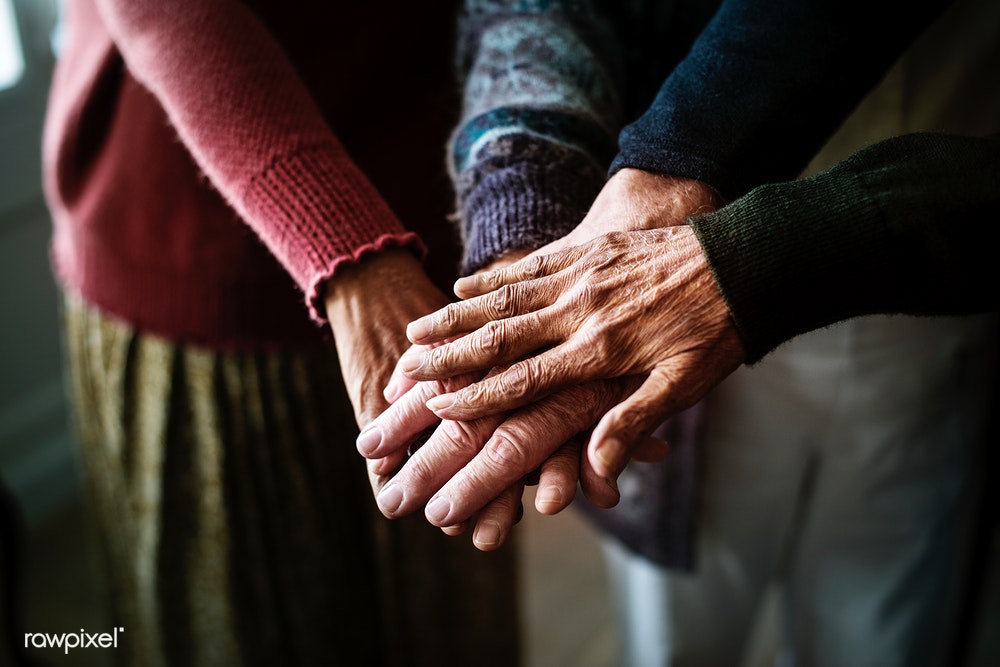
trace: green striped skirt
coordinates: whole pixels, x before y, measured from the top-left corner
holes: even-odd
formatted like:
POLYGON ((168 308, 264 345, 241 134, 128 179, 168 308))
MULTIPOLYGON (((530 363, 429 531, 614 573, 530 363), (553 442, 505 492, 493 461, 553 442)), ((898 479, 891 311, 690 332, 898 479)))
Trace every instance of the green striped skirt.
POLYGON ((417 516, 389 522, 376 510, 363 462, 354 445, 357 429, 333 349, 256 353, 217 353, 140 333, 70 296, 64 307, 65 336, 77 445, 110 593, 112 625, 125 628, 124 647, 114 653, 120 664, 194 667, 256 665, 518 665, 519 651, 514 547, 484 554, 473 549, 468 538, 449 538, 417 516))

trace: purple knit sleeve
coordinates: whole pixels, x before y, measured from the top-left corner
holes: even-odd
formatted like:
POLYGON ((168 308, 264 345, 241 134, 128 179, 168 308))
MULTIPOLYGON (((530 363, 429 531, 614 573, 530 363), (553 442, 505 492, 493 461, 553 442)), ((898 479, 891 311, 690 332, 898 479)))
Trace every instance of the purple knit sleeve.
POLYGON ((512 2, 469 0, 463 14, 459 51, 464 88, 462 119, 450 141, 448 161, 456 192, 456 216, 464 241, 463 273, 472 273, 506 252, 515 249, 535 249, 566 234, 580 222, 604 183, 608 167, 616 149, 615 136, 621 123, 620 99, 614 85, 616 69, 612 33, 590 2, 512 2))

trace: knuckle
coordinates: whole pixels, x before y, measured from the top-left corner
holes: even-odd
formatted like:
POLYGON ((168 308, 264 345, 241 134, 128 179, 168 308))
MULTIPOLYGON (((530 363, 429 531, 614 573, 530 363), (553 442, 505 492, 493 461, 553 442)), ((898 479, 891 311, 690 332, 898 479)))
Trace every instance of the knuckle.
POLYGON ((424 354, 423 359, 422 370, 436 371, 442 368, 450 365, 453 361, 453 354, 452 345, 448 344, 428 350, 424 354))
POLYGON ((483 449, 483 455, 491 468, 503 471, 515 471, 518 477, 524 473, 529 463, 530 454, 524 438, 508 429, 500 427, 483 449))
POLYGON ((599 324, 594 324, 583 329, 580 333, 572 348, 572 355, 581 360, 581 365, 598 369, 603 369, 612 351, 612 347, 603 331, 603 327, 599 324))
POLYGON ((503 269, 499 269, 477 275, 477 282, 481 292, 487 292, 495 290, 499 285, 503 284, 503 277, 505 273, 503 269))
POLYGON ((501 357, 505 349, 505 341, 507 329, 506 322, 493 320, 482 327, 474 345, 482 352, 494 357, 501 357))
POLYGON ((507 284, 489 294, 487 301, 487 307, 489 315, 493 319, 503 319, 508 318, 516 314, 517 295, 515 286, 507 284))
POLYGON ((412 457, 404 464, 403 471, 407 486, 414 488, 423 488, 432 485, 435 479, 435 473, 436 465, 431 461, 419 456, 412 457))
POLYGON ((460 319, 459 310, 459 304, 452 303, 438 311, 432 319, 433 331, 453 331, 458 324, 460 319))
POLYGON ((453 421, 443 421, 440 426, 451 453, 461 457, 465 460, 471 460, 478 452, 483 445, 481 435, 473 422, 453 421))
POLYGON ((563 293, 563 302, 570 307, 580 309, 581 307, 589 310, 592 304, 599 299, 598 288, 588 277, 584 276, 574 282, 571 288, 567 290, 563 293))
POLYGON ((652 421, 660 421, 655 406, 640 398, 634 398, 612 412, 609 421, 609 427, 623 435, 622 440, 630 443, 645 433, 648 424, 652 421))
POLYGON ((484 510, 484 514, 487 518, 491 518, 506 523, 512 523, 515 519, 516 515, 520 508, 521 504, 521 495, 513 489, 507 489, 491 501, 484 510))
POLYGON ((457 392, 457 399, 463 404, 483 407, 487 406, 491 406, 499 399, 503 399, 504 397, 502 386, 498 386, 498 378, 487 378, 481 381, 476 382, 457 392))
POLYGON ((627 234, 623 232, 609 232, 598 239, 588 262, 589 273, 606 272, 614 269, 618 262, 622 251, 627 242, 627 234))
POLYGON ((534 255, 523 260, 520 272, 521 278, 527 280, 534 279, 546 274, 546 268, 547 262, 544 256, 540 255, 534 255))
POLYGON ((599 331, 591 342, 590 346, 596 358, 595 360, 602 365, 613 365, 620 351, 620 346, 614 343, 610 337, 603 331, 599 331))
POLYGON ((523 398, 532 394, 537 381, 537 373, 531 372, 533 357, 512 365, 496 379, 498 393, 513 398, 523 398))
POLYGON ((605 404, 599 402, 600 395, 597 389, 599 382, 589 382, 582 385, 571 386, 546 399, 547 406, 555 419, 559 419, 566 428, 581 431, 591 426, 605 404))

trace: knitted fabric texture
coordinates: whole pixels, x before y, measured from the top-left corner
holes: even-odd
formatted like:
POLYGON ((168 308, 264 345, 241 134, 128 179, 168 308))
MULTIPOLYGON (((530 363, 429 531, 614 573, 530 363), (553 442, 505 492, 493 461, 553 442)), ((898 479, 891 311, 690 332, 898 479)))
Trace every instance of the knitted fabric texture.
POLYGON ((44 142, 46 194, 54 220, 53 260, 61 283, 93 304, 149 332, 221 348, 320 341, 323 285, 343 264, 394 245, 422 254, 426 248, 416 233, 403 227, 394 209, 411 205, 440 228, 451 194, 434 201, 447 179, 439 150, 415 150, 425 134, 443 145, 454 120, 442 111, 453 87, 450 52, 454 8, 448 2, 424 12, 393 2, 336 8, 319 1, 300 3, 293 12, 266 1, 139 3, 117 0, 73 0, 66 5, 66 39, 52 84, 44 142), (421 54, 412 64, 384 63, 379 40, 351 38, 359 31, 378 35, 421 54), (398 109, 369 85, 373 80, 414 101, 416 109, 398 109), (400 192, 390 205, 381 190, 400 192), (379 188, 366 174, 377 174, 379 188))

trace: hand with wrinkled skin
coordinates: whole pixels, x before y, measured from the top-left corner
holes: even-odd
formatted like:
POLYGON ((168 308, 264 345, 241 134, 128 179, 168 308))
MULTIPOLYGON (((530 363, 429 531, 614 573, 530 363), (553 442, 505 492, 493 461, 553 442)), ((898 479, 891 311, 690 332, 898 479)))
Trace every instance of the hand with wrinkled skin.
MULTIPOLYGON (((607 410, 638 385, 636 380, 615 380, 573 390, 507 416, 497 415, 467 423, 444 420, 399 471, 399 464, 415 441, 441 420, 424 405, 431 397, 459 389, 482 377, 482 372, 431 382, 410 382, 397 371, 384 395, 393 405, 367 426, 358 439, 358 451, 369 459, 369 468, 382 474, 374 488, 380 509, 390 518, 411 513, 439 497, 451 510, 442 517, 429 512, 429 520, 449 534, 460 534, 468 523, 474 523, 473 543, 483 551, 500 547, 521 515, 521 500, 526 478, 538 476, 535 507, 541 514, 555 514, 571 504, 578 481, 587 497, 598 506, 609 507, 619 502, 615 478, 602 479, 585 466, 581 472, 581 454, 586 430, 607 410), (469 492, 454 490, 465 485, 469 492), (388 474, 395 473, 390 484, 388 474)), ((665 457, 665 444, 652 440, 643 454, 651 460, 665 457)), ((506 266, 515 259, 511 252, 492 266, 506 266)), ((410 352, 430 348, 415 345, 410 352)))
MULTIPOLYGON (((540 437, 556 438, 557 434, 545 435, 545 430, 523 410, 509 419, 501 414, 470 422, 443 421, 424 444, 414 452, 404 465, 376 496, 381 511, 390 518, 406 515, 423 507, 434 493, 465 468, 482 451, 490 451, 490 441, 511 430, 513 438, 529 433, 528 442, 534 443, 540 437)), ((467 523, 475 523, 473 542, 478 549, 491 550, 503 543, 512 527, 520 518, 522 497, 527 472, 512 473, 508 467, 504 479, 494 478, 492 487, 479 489, 476 497, 463 497, 458 511, 438 518, 430 507, 425 511, 431 523, 441 527, 451 534, 459 534, 467 523)), ((371 457, 406 448, 413 437, 412 429, 439 419, 424 407, 426 396, 434 394, 435 388, 421 389, 430 383, 420 383, 377 418, 375 423, 382 433, 378 447, 366 453, 371 457)), ((536 505, 540 511, 550 514, 563 509, 572 497, 576 485, 579 456, 579 448, 568 450, 541 465, 538 481, 544 489, 557 488, 556 497, 564 497, 566 502, 552 508, 540 498, 536 505)), ((538 469, 539 463, 532 463, 526 472, 538 469)))
POLYGON ((532 252, 530 256, 549 254, 574 246, 585 244, 608 232, 655 229, 684 224, 689 217, 713 211, 722 204, 722 200, 709 185, 695 180, 647 172, 636 169, 622 169, 608 180, 581 223, 568 234, 532 252))
MULTIPOLYGON (((442 381, 417 383, 406 378, 396 369, 383 396, 392 406, 364 428, 358 439, 358 451, 367 458, 374 493, 381 510, 390 518, 405 515, 417 510, 453 476, 442 472, 458 472, 495 438, 495 433, 509 433, 502 443, 523 449, 541 444, 542 448, 535 458, 548 456, 541 464, 535 463, 513 475, 505 468, 501 477, 490 476, 475 496, 458 499, 448 521, 431 521, 449 535, 461 534, 469 522, 474 523, 473 543, 481 550, 493 550, 503 544, 522 513, 521 499, 527 477, 535 473, 539 487, 534 506, 543 514, 555 514, 568 506, 574 496, 578 480, 582 440, 561 444, 570 437, 551 431, 545 411, 520 411, 507 420, 500 415, 470 423, 442 421, 425 407, 426 401, 433 396, 458 389, 482 377, 482 373, 471 374, 442 381), (400 469, 415 441, 440 422, 430 437, 400 469), (403 493, 406 500, 394 500, 391 487, 403 493)), ((596 503, 611 507, 618 499, 617 492, 603 480, 585 480, 584 487, 596 503)), ((493 263, 488 269, 508 265, 528 252, 514 251, 493 263)), ((576 421, 586 426, 593 422, 593 417, 576 421)), ((475 475, 477 463, 464 472, 475 475)), ((413 345, 410 352, 429 348, 413 345)))
MULTIPOLYGON (((474 523, 473 544, 485 552, 501 547, 522 515, 521 498, 529 477, 537 476, 536 509, 543 514, 553 515, 565 509, 574 498, 578 481, 589 500, 600 507, 612 507, 620 500, 615 477, 601 478, 580 460, 586 433, 567 436, 582 425, 589 425, 630 391, 625 380, 606 381, 585 389, 573 388, 542 403, 515 412, 512 416, 494 415, 467 423, 440 419, 426 408, 427 399, 470 383, 478 374, 437 382, 415 382, 388 409, 367 426, 358 439, 358 450, 368 458, 379 509, 389 518, 404 516, 440 498, 449 510, 442 516, 426 512, 428 520, 449 535, 461 534, 469 523, 474 523), (428 427, 439 423, 429 438, 400 469, 399 462, 428 427)), ((666 444, 650 439, 644 453, 634 456, 640 460, 659 460, 666 456, 666 444)), ((639 384, 632 379, 632 389, 639 384)))
MULTIPOLYGON (((357 441, 360 453, 379 452, 376 456, 369 456, 368 467, 370 482, 376 497, 407 459, 407 452, 418 438, 441 420, 428 411, 423 404, 431 396, 460 388, 481 377, 482 373, 440 382, 418 384, 405 378, 395 365, 381 398, 381 405, 396 404, 390 414, 378 423, 359 417, 359 423, 365 425, 357 441), (382 428, 386 428, 391 440, 383 440, 382 428), (411 410, 408 406, 416 406, 419 410, 411 410)), ((517 480, 505 489, 497 489, 476 517, 473 541, 481 550, 493 550, 501 545, 512 527, 520 518, 524 480, 517 480)), ((456 443, 465 443, 463 436, 470 432, 461 424, 444 422, 434 430, 430 447, 406 469, 416 469, 438 446, 455 447, 456 443)), ((540 476, 546 484, 555 484, 562 490, 568 485, 576 486, 576 475, 569 481, 566 475, 554 475, 548 471, 564 471, 567 466, 547 465, 540 476)), ((489 268, 504 266, 525 255, 528 251, 514 251, 493 263, 489 268)), ((454 535, 464 532, 466 521, 441 527, 444 532, 454 535)), ((480 448, 500 421, 478 436, 480 448)), ((372 394, 372 387, 368 387, 369 404, 380 403, 372 394)), ((385 512, 388 517, 401 516, 408 512, 385 512)), ((383 356, 382 359, 399 359, 399 354, 383 356)), ((393 331, 404 331, 402 325, 393 331)), ((411 351, 423 347, 412 346, 411 351)))
MULTIPOLYGON (((413 501, 415 495, 406 482, 408 478, 428 468, 434 471, 443 470, 468 450, 478 451, 503 419, 500 415, 469 424, 441 420, 424 407, 430 397, 470 384, 482 374, 473 374, 440 382, 414 383, 400 396, 359 435, 357 446, 360 453, 369 459, 369 470, 385 471, 386 476, 373 489, 379 509, 390 519, 414 512, 422 503, 413 501), (400 491, 408 501, 405 505, 398 496, 400 491), (407 461, 401 468, 396 462, 400 459, 407 461), (442 463, 427 463, 437 459, 443 459, 442 463)), ((521 498, 525 484, 523 479, 518 479, 509 485, 497 488, 476 516, 467 516, 458 521, 439 526, 448 535, 462 534, 470 522, 474 525, 473 542, 477 548, 486 551, 498 548, 504 541, 512 526, 519 521, 522 513, 521 498)), ((435 488, 428 490, 426 498, 435 488)))
MULTIPOLYGON (((332 330, 344 381, 359 428, 363 428, 389 405, 381 392, 394 370, 396 359, 411 346, 404 334, 406 322, 446 305, 449 300, 426 276, 417 259, 406 249, 392 249, 364 256, 357 264, 341 267, 327 283, 324 298, 327 316, 332 330)), ((400 454, 381 462, 380 467, 369 466, 369 477, 374 489, 384 482, 384 475, 403 462, 404 455, 400 454)))
POLYGON ((601 477, 618 474, 628 460, 630 451, 667 417, 694 404, 745 360, 745 353, 697 238, 689 226, 611 233, 586 244, 547 255, 536 255, 503 269, 458 281, 455 292, 470 299, 451 305, 412 324, 407 331, 414 342, 425 344, 467 331, 474 332, 428 351, 401 359, 400 364, 408 378, 424 380, 514 362, 504 371, 451 394, 440 395, 427 404, 441 418, 467 420, 514 409, 564 388, 594 380, 634 375, 649 375, 638 390, 602 417, 592 434, 587 459, 601 477))
MULTIPOLYGON (((566 471, 562 462, 571 454, 579 458, 582 434, 574 434, 574 442, 561 444, 548 423, 531 421, 552 415, 541 409, 524 414, 517 412, 504 424, 511 434, 490 439, 499 417, 494 415, 491 429, 486 420, 476 420, 474 429, 449 419, 444 422, 440 436, 422 447, 415 458, 413 474, 397 475, 394 496, 382 498, 379 505, 392 516, 414 511, 448 478, 440 471, 457 470, 456 466, 464 466, 456 479, 433 498, 443 497, 452 510, 443 517, 427 517, 439 526, 453 520, 465 521, 483 500, 502 492, 499 503, 506 508, 510 492, 502 485, 531 472, 536 461, 543 461, 535 507, 542 513, 556 513, 570 503, 577 478, 546 471, 566 471), (466 498, 451 490, 462 485, 465 479, 478 480, 466 498), (421 473, 421 460, 431 461, 422 470, 437 471, 436 475, 421 473), (506 468, 496 465, 496 461, 521 462, 506 468), (401 491, 404 499, 397 503, 396 491, 401 491)), ((605 228, 640 229, 679 224, 690 214, 713 209, 719 202, 711 188, 692 180, 666 177, 634 170, 622 170, 607 184, 585 220, 572 233, 542 249, 548 252, 588 241, 605 228)), ((585 432, 599 417, 633 391, 622 388, 636 378, 621 378, 594 384, 588 391, 572 390, 551 402, 574 414, 568 422, 586 424, 578 429, 585 432)), ((360 448, 365 456, 396 456, 434 419, 429 411, 408 401, 410 407, 386 414, 386 422, 396 422, 401 436, 380 437, 381 449, 360 448)), ((604 467, 610 474, 600 476, 585 458, 578 470, 583 491, 596 505, 610 507, 618 502, 616 479, 624 464, 604 467)), ((666 456, 666 444, 648 439, 631 454, 639 460, 660 460, 666 456)), ((385 398, 395 400, 415 385, 396 367, 385 398)), ((500 522, 500 534, 505 536, 516 515, 508 510, 501 515, 510 523, 500 522)), ((441 393, 440 386, 420 396, 424 399, 441 393)), ((414 346, 407 358, 427 348, 414 346)), ((500 266, 510 264, 510 255, 499 262, 500 266)), ((487 503, 486 515, 493 513, 487 503)))
MULTIPOLYGON (((601 478, 581 456, 586 430, 603 414, 639 386, 639 378, 622 378, 577 386, 509 414, 497 414, 466 422, 445 420, 381 490, 376 498, 381 511, 389 517, 403 516, 426 506, 425 515, 429 522, 456 534, 462 525, 475 517, 474 545, 485 551, 501 545, 519 517, 520 499, 528 474, 538 469, 539 477, 535 506, 541 514, 554 514, 568 507, 574 496, 578 480, 587 497, 598 506, 609 507, 617 503, 619 496, 615 482, 617 476, 601 478)), ((378 438, 359 440, 359 452, 374 459, 406 450, 423 429, 439 420, 425 405, 427 398, 442 392, 433 382, 420 382, 374 421, 371 428, 379 430, 378 438)), ((655 458, 665 457, 664 444, 653 440, 645 455, 655 458)), ((452 379, 464 383, 469 377, 452 379)))

